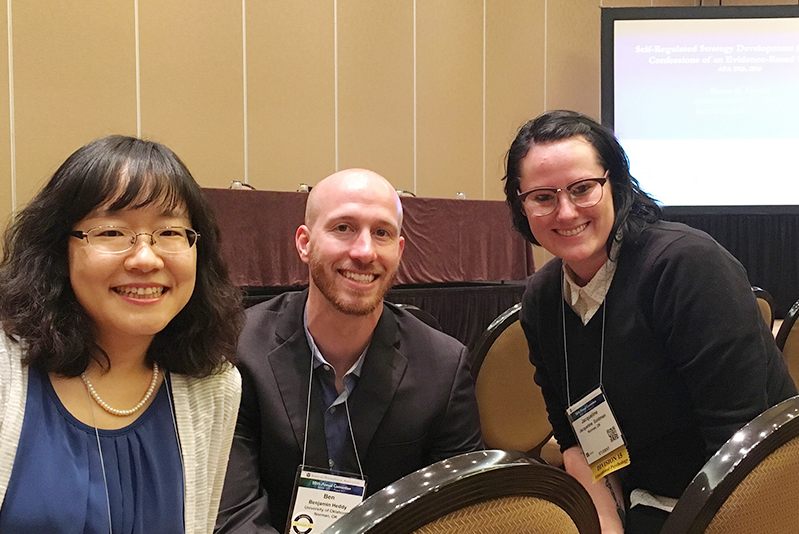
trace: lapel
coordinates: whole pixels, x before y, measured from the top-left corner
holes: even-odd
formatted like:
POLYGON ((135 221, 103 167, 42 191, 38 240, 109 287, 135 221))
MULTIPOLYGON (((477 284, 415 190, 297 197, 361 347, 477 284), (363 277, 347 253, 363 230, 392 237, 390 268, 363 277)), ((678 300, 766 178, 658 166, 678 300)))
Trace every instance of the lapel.
MULTIPOLYGON (((311 352, 306 339, 303 324, 304 307, 307 297, 307 290, 288 297, 286 304, 280 312, 278 323, 275 330, 275 342, 277 346, 267 357, 275 378, 277 386, 297 443, 297 448, 302 451, 305 430, 309 380, 311 369, 311 352)), ((309 432, 307 456, 307 464, 326 467, 327 461, 327 449, 323 430, 324 426, 322 410, 314 408, 320 400, 318 395, 312 395, 309 429, 321 429, 321 433, 309 432)))
POLYGON ((407 366, 407 358, 397 349, 400 340, 396 319, 393 312, 384 304, 383 312, 374 332, 373 337, 365 358, 360 378, 351 398, 350 406, 353 431, 361 458, 365 458, 376 430, 383 418, 401 381, 407 366))

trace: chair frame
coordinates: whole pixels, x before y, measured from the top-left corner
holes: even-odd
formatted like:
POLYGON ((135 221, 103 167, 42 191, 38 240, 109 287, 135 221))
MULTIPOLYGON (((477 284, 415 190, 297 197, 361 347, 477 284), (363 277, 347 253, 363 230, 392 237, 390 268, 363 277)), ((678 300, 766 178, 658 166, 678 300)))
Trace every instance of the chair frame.
POLYGON ((521 303, 517 303, 508 309, 491 322, 484 333, 477 342, 474 348, 471 352, 471 373, 474 380, 476 380, 480 369, 490 348, 496 340, 519 316, 521 308, 521 303), (505 322, 505 328, 499 328, 497 327, 505 322))
POLYGON ((685 490, 664 526, 660 534, 699 534, 703 533, 725 501, 752 470, 768 456, 781 446, 799 435, 799 396, 794 396, 767 410, 733 435, 705 465, 685 490))
POLYGON ((764 289, 757 286, 750 286, 757 300, 758 299, 763 300, 768 304, 770 311, 770 321, 768 325, 769 329, 773 329, 775 316, 775 302, 773 298, 769 292, 764 289))
POLYGON ((597 513, 589 495, 578 481, 560 469, 540 463, 516 451, 487 450, 463 454, 437 463, 415 472, 377 492, 325 530, 322 534, 409 534, 424 526, 453 512, 469 506, 504 497, 517 496, 530 496, 551 502, 568 514, 581 534, 600 534, 600 528, 597 513))
MULTIPOLYGON (((489 351, 497 339, 513 324, 519 319, 522 303, 517 303, 506 310, 490 323, 470 354, 471 373, 474 381, 477 383, 479 372, 489 351)), ((552 436, 551 431, 548 437, 527 451, 523 451, 526 455, 540 460, 542 450, 552 436)))
POLYGON ((799 316, 799 300, 797 300, 789 310, 778 331, 775 341, 780 351, 783 351, 788 338, 793 327, 799 316))

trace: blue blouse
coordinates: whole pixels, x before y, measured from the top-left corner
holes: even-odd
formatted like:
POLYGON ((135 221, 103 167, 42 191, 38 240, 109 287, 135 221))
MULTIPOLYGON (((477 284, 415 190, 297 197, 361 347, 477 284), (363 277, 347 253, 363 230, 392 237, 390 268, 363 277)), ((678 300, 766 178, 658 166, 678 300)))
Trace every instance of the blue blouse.
POLYGON ((110 532, 106 491, 110 502, 113 534, 184 533, 182 461, 164 380, 151 405, 128 427, 112 430, 98 429, 107 481, 104 481, 95 429, 79 421, 68 412, 58 398, 47 375, 34 367, 30 367, 24 419, 19 443, 6 495, 0 511, 0 532, 70 534, 110 532))

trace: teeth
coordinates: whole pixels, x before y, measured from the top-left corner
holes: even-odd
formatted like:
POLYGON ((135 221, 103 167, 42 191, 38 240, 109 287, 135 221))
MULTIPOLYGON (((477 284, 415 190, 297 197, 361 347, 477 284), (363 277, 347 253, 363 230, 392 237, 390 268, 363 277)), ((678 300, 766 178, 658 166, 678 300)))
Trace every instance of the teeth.
POLYGON ((563 230, 555 230, 559 235, 566 236, 573 236, 578 234, 584 230, 587 226, 587 223, 585 223, 573 229, 563 230))
POLYGON ((140 287, 119 287, 113 288, 114 291, 123 296, 134 298, 155 298, 160 297, 163 293, 165 288, 161 285, 156 287, 148 287, 144 288, 140 287))
POLYGON ((368 283, 373 281, 377 276, 373 274, 361 274, 348 271, 342 271, 342 275, 352 280, 363 283, 368 283))

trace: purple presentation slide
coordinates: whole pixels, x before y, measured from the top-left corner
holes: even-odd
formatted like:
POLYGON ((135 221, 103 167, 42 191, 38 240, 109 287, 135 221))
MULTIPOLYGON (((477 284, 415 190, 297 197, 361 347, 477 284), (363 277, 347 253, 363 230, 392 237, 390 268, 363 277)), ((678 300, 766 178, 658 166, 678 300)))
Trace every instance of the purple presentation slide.
POLYGON ((614 125, 616 134, 630 157, 633 173, 646 189, 666 205, 732 205, 799 204, 799 19, 774 19, 626 20, 616 20, 614 27, 614 125))

